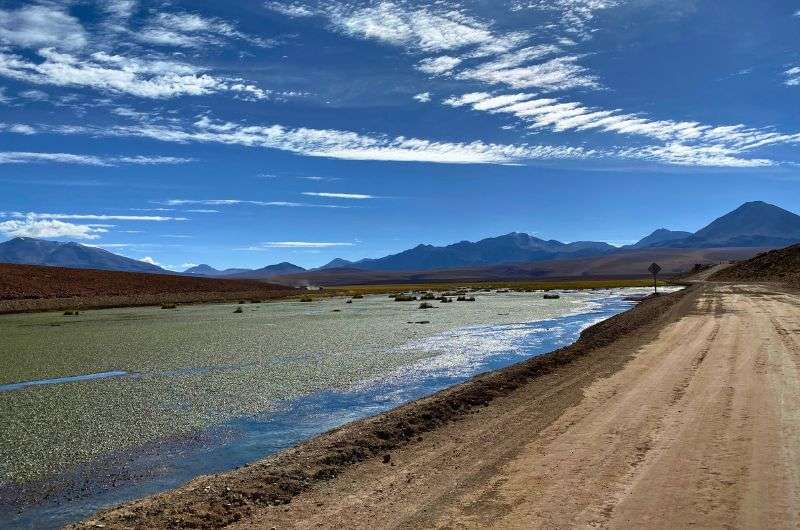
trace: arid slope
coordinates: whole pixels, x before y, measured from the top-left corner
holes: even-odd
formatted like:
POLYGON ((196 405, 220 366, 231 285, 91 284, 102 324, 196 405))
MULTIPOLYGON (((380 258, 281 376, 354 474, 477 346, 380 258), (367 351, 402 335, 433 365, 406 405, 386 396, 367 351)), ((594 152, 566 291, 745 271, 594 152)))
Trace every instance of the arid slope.
POLYGON ((252 280, 229 280, 166 275, 23 265, 0 264, 0 313, 71 308, 106 307, 161 304, 179 302, 183 303, 257 297, 263 299, 290 295, 293 290, 286 287, 252 280))
POLYGON ((719 281, 752 282, 776 282, 795 287, 800 287, 800 245, 794 245, 782 249, 774 250, 760 254, 751 259, 737 263, 713 275, 711 279, 719 281))

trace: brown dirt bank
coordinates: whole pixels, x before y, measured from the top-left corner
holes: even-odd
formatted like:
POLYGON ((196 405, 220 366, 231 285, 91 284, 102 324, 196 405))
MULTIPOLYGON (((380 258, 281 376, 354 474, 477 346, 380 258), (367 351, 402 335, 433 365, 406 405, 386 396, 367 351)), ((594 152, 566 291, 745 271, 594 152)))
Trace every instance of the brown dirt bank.
MULTIPOLYGON (((512 428, 514 435, 479 443, 479 453, 467 456, 475 470, 453 468, 429 478, 446 485, 452 476, 468 474, 475 481, 487 480, 492 466, 480 467, 493 454, 505 453, 521 445, 583 399, 583 389, 599 378, 606 377, 623 367, 641 345, 652 339, 663 326, 674 321, 691 309, 701 287, 692 287, 682 292, 647 299, 631 310, 586 329, 574 345, 474 379, 378 416, 341 427, 277 455, 228 473, 197 478, 176 490, 130 503, 98 515, 74 528, 92 528, 99 524, 107 528, 217 528, 239 523, 245 527, 293 526, 288 506, 304 506, 303 497, 346 483, 373 500, 385 500, 391 506, 390 485, 375 489, 357 487, 361 478, 391 470, 409 454, 425 454, 433 448, 448 447, 458 454, 462 437, 481 429, 512 428), (506 423, 507 412, 525 410, 525 416, 506 423)), ((408 515, 398 507, 397 522, 408 515)), ((412 519, 408 519, 409 526, 427 526, 412 519)), ((415 475, 403 477, 404 483, 413 483, 415 475)), ((361 520, 361 526, 369 526, 374 520, 361 520)), ((334 519, 321 526, 337 526, 334 519)), ((420 497, 418 508, 424 508, 424 499, 420 497)))
POLYGON ((184 276, 135 273, 25 265, 0 264, 0 313, 52 310, 147 305, 156 305, 164 303, 188 303, 258 298, 267 299, 291 295, 295 290, 286 287, 253 280, 235 280, 188 277, 184 276))

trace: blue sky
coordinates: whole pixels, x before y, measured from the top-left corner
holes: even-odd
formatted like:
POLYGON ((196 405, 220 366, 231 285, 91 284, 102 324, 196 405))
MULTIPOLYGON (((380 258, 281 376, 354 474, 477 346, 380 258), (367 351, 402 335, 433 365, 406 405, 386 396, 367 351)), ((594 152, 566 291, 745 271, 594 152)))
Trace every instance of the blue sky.
POLYGON ((694 230, 747 200, 764 200, 797 211, 800 189, 800 3, 787 1, 603 0, 548 0, 403 2, 271 1, 192 2, 131 0, 0 1, 0 237, 26 236, 78 241, 176 269, 195 263, 255 267, 286 260, 305 266, 318 266, 334 258, 377 257, 422 243, 443 244, 519 231, 564 241, 597 240, 626 245, 658 227, 694 230))

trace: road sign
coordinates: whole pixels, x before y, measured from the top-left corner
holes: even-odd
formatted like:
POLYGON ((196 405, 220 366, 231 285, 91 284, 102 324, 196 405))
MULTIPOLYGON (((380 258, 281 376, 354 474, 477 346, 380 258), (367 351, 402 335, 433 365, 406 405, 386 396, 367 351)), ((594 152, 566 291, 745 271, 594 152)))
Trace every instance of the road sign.
POLYGON ((663 269, 658 264, 654 262, 649 266, 648 270, 653 276, 654 284, 654 291, 657 295, 657 274, 663 269))

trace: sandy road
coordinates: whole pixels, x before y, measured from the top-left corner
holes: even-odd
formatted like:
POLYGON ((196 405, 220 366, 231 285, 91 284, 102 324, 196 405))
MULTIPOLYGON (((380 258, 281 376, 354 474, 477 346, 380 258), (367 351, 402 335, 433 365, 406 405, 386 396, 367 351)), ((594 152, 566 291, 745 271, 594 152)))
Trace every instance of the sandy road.
POLYGON ((754 286, 706 285, 699 288, 679 317, 653 331, 652 336, 620 342, 608 347, 616 352, 600 359, 604 377, 597 377, 598 359, 573 367, 570 373, 535 381, 535 393, 518 392, 460 421, 429 434, 425 439, 393 453, 390 465, 372 459, 295 498, 290 505, 262 509, 238 523, 240 527, 312 528, 473 527, 526 528, 604 527, 609 528, 799 528, 800 518, 800 295, 754 286))

